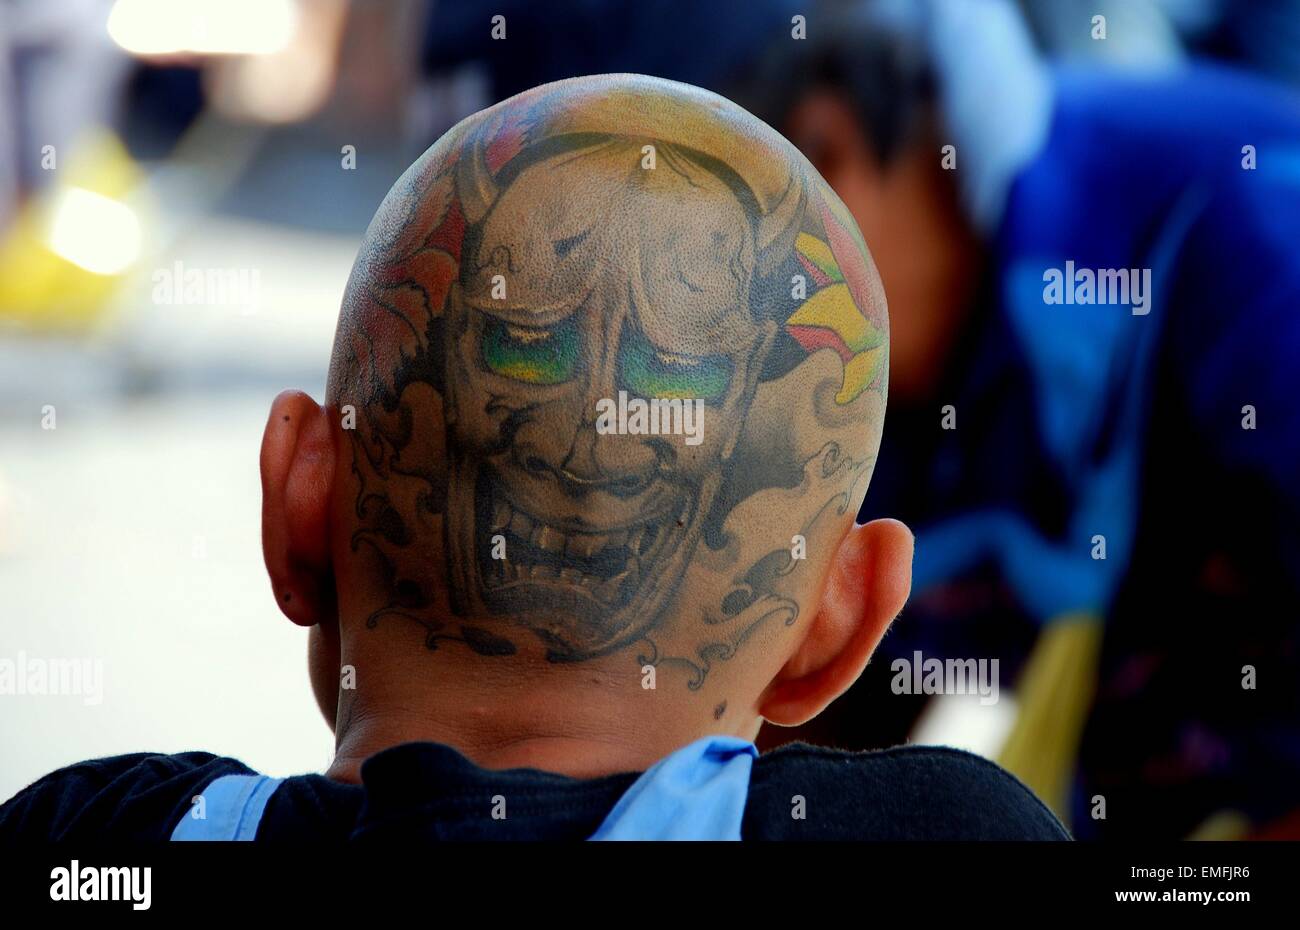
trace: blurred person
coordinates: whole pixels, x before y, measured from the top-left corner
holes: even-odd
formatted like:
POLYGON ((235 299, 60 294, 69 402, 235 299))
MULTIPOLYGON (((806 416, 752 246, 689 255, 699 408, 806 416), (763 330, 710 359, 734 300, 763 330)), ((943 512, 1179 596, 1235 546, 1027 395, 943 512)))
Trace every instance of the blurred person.
POLYGON ((749 838, 1068 838, 1059 823, 1029 791, 990 762, 955 750, 916 747, 859 755, 795 746, 757 758, 752 742, 762 722, 797 725, 816 715, 858 676, 909 592, 912 537, 896 520, 853 525, 873 468, 885 407, 889 346, 885 297, 868 251, 842 203, 789 143, 731 103, 694 87, 623 74, 546 85, 469 118, 435 144, 398 181, 372 220, 343 299, 324 406, 295 391, 274 400, 261 449, 264 554, 275 599, 289 620, 309 629, 309 678, 338 748, 327 774, 271 779, 211 753, 138 754, 77 764, 40 780, 0 808, 4 839, 140 839, 749 838))
POLYGON ((1012 731, 1023 777, 1048 754, 1080 755, 1057 795, 1050 776, 1028 782, 1071 817, 1078 836, 1182 837, 1222 818, 1259 830, 1300 805, 1300 653, 1296 619, 1300 596, 1300 371, 1300 253, 1300 109, 1290 92, 1246 76, 1201 65, 1145 76, 1043 66, 1011 6, 939 0, 922 4, 851 4, 809 13, 808 42, 784 42, 745 101, 802 149, 850 209, 871 248, 893 307, 890 426, 863 519, 890 511, 917 527, 916 596, 859 686, 801 736, 854 749, 898 742, 913 728, 927 697, 890 695, 891 659, 915 655, 999 657, 1008 680, 1031 679, 1040 691, 1033 739, 1012 731), (1132 271, 1135 291, 1116 305, 1052 298, 1053 281, 1086 299, 1076 269, 1132 271))

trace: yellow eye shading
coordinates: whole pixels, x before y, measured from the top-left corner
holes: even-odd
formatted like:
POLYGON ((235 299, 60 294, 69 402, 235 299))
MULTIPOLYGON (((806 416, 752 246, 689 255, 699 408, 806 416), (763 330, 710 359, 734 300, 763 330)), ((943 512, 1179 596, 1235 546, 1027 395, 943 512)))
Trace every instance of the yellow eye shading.
POLYGON ((632 330, 625 335, 620 348, 620 382, 635 395, 647 398, 676 399, 700 399, 710 403, 724 397, 730 383, 732 372, 731 361, 724 355, 700 357, 664 351, 655 347, 638 331, 632 330))
POLYGON ((493 319, 488 321, 484 329, 481 350, 483 361, 488 370, 500 375, 531 384, 548 385, 563 383, 572 377, 577 363, 579 341, 576 326, 572 320, 566 320, 551 328, 524 327, 493 319))

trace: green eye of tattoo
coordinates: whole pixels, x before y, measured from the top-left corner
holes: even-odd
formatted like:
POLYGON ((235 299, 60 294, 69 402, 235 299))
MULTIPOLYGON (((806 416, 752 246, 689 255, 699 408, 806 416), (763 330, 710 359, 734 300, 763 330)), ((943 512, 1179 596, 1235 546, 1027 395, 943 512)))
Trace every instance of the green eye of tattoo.
POLYGON ((570 319, 549 328, 518 326, 491 318, 485 326, 482 344, 482 357, 487 368, 494 373, 531 384, 550 385, 563 383, 573 376, 578 355, 578 335, 576 325, 570 319))
POLYGON ((620 355, 620 377, 623 384, 635 395, 645 398, 718 400, 725 394, 731 380, 732 368, 730 360, 722 355, 699 357, 659 351, 641 334, 631 333, 624 339, 620 355))

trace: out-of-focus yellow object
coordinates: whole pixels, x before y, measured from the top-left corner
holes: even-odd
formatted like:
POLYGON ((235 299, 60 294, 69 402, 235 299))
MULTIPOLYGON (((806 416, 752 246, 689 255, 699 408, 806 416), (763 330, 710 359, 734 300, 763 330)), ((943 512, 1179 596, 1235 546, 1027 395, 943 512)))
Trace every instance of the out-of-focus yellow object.
POLYGON ((1252 828, 1252 823, 1243 813, 1233 810, 1223 810, 1212 815, 1204 821, 1188 835, 1187 839, 1197 841, 1232 841, 1246 839, 1252 828))
POLYGON ((1095 693, 1103 624, 1097 615, 1083 613, 1064 616, 1046 625, 1038 638, 1015 691, 1022 709, 997 761, 1027 785, 1057 814, 1064 824, 1069 825, 1069 789, 1076 767, 1081 734, 1095 693))
POLYGON ((1187 839, 1198 840, 1230 840, 1247 839, 1252 826, 1251 819, 1238 810, 1219 810, 1218 814, 1212 814, 1204 819, 1201 825, 1187 835, 1187 839))
POLYGON ((141 217, 144 175, 115 135, 104 130, 86 138, 69 153, 55 152, 54 183, 28 201, 0 240, 0 320, 37 330, 80 330, 89 328, 99 320, 124 275, 136 264, 144 247, 146 217, 141 217))

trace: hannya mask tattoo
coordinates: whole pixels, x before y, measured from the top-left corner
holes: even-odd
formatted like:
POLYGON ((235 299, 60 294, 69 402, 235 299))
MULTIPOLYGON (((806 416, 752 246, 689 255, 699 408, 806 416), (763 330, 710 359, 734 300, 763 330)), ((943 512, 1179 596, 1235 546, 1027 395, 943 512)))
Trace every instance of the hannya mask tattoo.
MULTIPOLYGON (((883 409, 886 331, 883 296, 857 231, 839 203, 801 159, 738 151, 746 142, 699 103, 648 97, 633 88, 581 102, 542 88, 493 109, 443 143, 455 153, 417 163, 378 214, 348 290, 343 367, 330 381, 356 385, 357 529, 352 548, 373 554, 394 597, 370 618, 405 617, 423 624, 429 647, 454 639, 485 655, 513 654, 520 633, 538 638, 552 661, 578 661, 652 639, 699 551, 732 552, 732 591, 716 611, 725 620, 760 599, 771 576, 794 569, 777 557, 789 537, 763 540, 764 556, 742 566, 725 526, 729 514, 764 487, 797 492, 810 469, 837 486, 835 513, 844 514, 870 462, 846 455, 824 432, 864 425, 860 398, 871 393, 883 409), (695 445, 671 435, 619 435, 596 430, 598 405, 620 395, 702 402, 704 427, 695 445), (779 425, 780 413, 762 405, 763 387, 784 378, 808 378, 814 449, 775 440, 737 465, 739 451, 779 425), (417 423, 415 411, 442 409, 442 423, 417 423), (445 585, 419 566, 446 563, 445 585), (810 377, 837 368, 835 383, 810 377)), ((748 635, 743 623, 729 642, 705 644, 691 664, 697 679, 748 635)))

